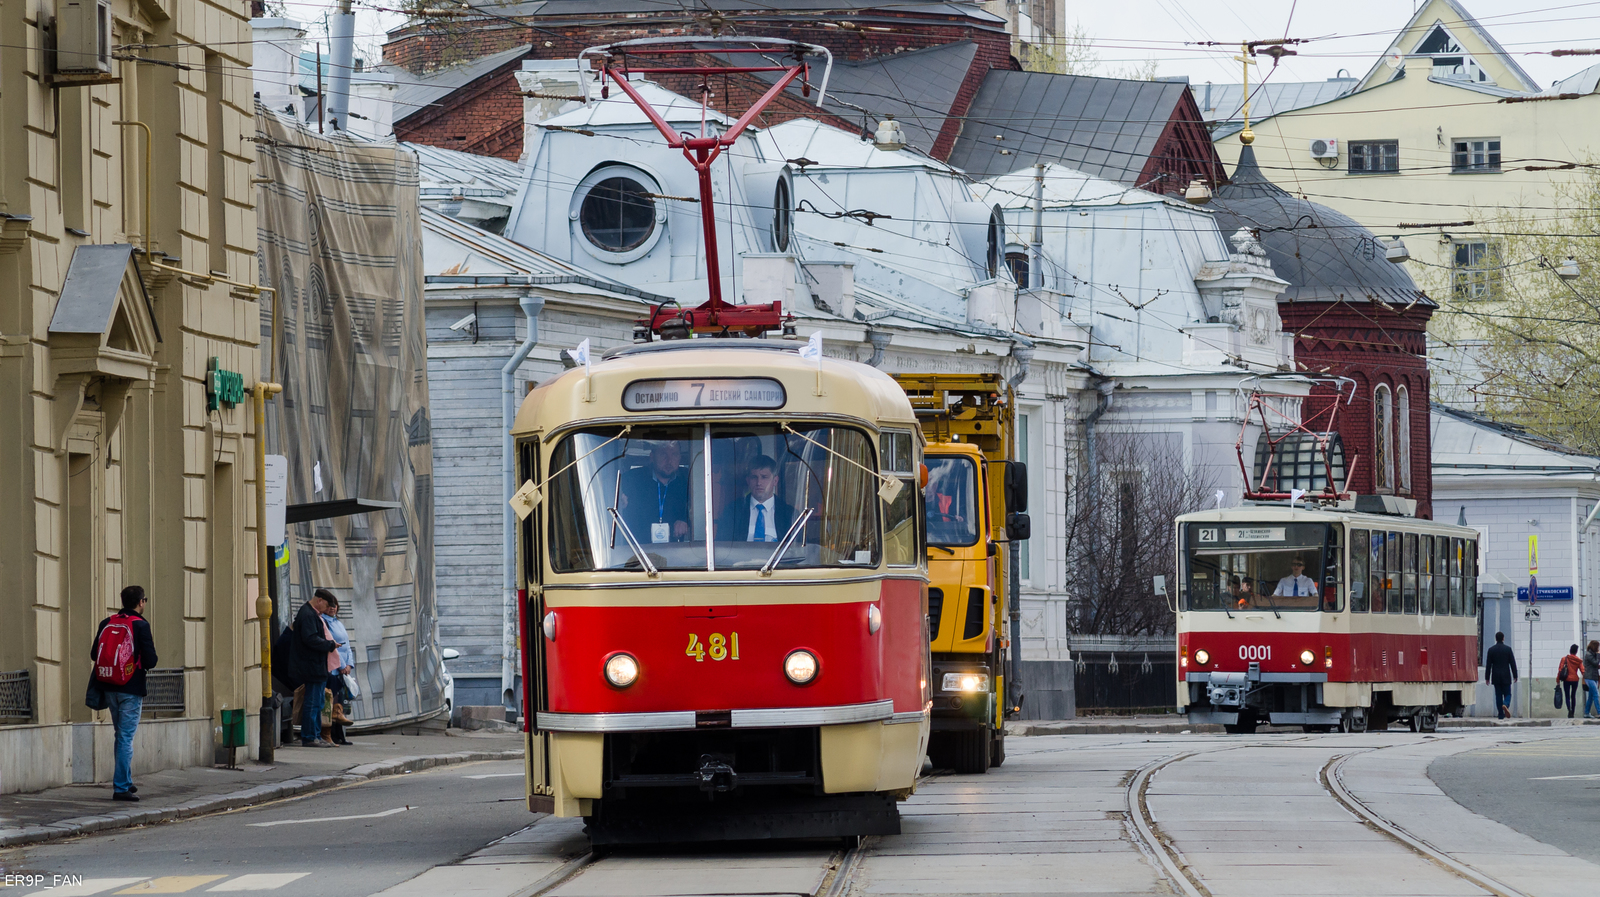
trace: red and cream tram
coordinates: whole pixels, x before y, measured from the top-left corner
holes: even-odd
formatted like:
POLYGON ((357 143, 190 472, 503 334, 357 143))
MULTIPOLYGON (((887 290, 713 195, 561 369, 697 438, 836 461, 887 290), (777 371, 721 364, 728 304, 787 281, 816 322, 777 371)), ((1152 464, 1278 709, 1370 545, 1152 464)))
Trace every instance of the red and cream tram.
POLYGON ((1434 731, 1440 714, 1454 713, 1472 699, 1479 654, 1476 598, 1477 534, 1474 530, 1406 516, 1355 511, 1354 506, 1384 506, 1366 496, 1328 508, 1264 504, 1184 515, 1177 520, 1179 594, 1177 618, 1178 704, 1192 723, 1222 723, 1229 732, 1252 732, 1258 724, 1301 725, 1312 731, 1381 729, 1405 719, 1415 731, 1434 731))
POLYGON ((801 359, 794 341, 696 338, 636 345, 555 378, 529 393, 515 421, 522 520, 518 548, 530 808, 586 818, 593 843, 854 835, 898 832, 897 801, 912 792, 929 732, 927 577, 919 483, 922 437, 913 409, 895 381, 870 366, 829 359, 801 359))

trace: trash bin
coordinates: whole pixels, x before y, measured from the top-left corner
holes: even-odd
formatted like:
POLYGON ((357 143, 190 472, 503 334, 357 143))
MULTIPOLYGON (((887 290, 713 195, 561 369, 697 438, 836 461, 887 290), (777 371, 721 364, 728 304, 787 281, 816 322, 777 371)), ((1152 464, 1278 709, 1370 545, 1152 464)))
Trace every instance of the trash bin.
POLYGON ((245 747, 247 743, 246 728, 246 715, 244 709, 225 709, 220 711, 222 736, 222 746, 229 748, 245 747))

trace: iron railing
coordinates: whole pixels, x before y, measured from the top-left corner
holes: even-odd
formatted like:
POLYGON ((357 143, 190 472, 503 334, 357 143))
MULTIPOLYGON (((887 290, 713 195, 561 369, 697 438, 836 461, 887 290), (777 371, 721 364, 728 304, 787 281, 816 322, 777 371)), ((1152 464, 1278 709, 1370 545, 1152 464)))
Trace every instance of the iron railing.
POLYGON ((142 716, 173 715, 181 715, 186 711, 184 669, 180 668, 152 669, 146 672, 146 683, 147 695, 144 700, 142 708, 142 716))
POLYGON ((15 724, 33 722, 33 704, 31 674, 26 670, 0 671, 0 724, 15 724))

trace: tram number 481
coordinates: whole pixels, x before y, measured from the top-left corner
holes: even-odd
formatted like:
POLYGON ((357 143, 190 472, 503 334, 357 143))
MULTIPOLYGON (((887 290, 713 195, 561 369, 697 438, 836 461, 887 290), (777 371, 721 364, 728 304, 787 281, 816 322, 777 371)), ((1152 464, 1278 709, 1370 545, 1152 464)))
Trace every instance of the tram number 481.
POLYGON ((692 657, 698 662, 703 662, 708 656, 712 661, 739 660, 739 635, 735 632, 726 637, 720 633, 711 633, 703 644, 697 634, 691 633, 685 653, 688 657, 692 657))

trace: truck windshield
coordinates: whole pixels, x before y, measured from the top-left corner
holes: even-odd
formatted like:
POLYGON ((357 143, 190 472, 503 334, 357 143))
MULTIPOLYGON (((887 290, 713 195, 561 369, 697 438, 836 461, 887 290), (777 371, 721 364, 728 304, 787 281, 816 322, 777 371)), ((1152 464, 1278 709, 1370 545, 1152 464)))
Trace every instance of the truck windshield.
POLYGON ((964 457, 943 457, 924 455, 929 477, 924 491, 929 545, 941 546, 969 546, 978 542, 979 526, 978 491, 976 487, 976 469, 972 460, 964 457))
POLYGON ((617 427, 588 429, 564 437, 553 451, 549 509, 550 559, 556 572, 611 570, 695 570, 762 569, 770 560, 779 569, 814 567, 877 567, 880 555, 877 504, 876 460, 868 434, 851 428, 794 424, 787 431, 774 424, 634 427, 625 434, 617 427))
POLYGON ((1321 606, 1324 549, 1327 542, 1328 524, 1248 524, 1220 523, 1189 523, 1186 533, 1183 578, 1186 610, 1240 610, 1317 611, 1321 606))

